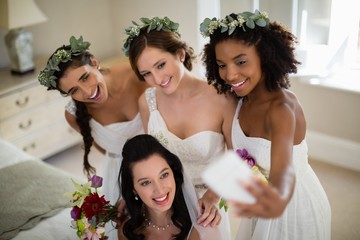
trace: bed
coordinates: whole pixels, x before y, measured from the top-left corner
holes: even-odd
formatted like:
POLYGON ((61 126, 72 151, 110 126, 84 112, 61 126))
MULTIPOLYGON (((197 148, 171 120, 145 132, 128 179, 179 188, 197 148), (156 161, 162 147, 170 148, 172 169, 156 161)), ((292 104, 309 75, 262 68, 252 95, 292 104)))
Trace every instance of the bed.
POLYGON ((76 231, 70 227, 71 218, 70 216, 69 199, 64 196, 65 193, 73 190, 73 186, 70 179, 80 180, 79 179, 63 171, 52 166, 41 160, 29 155, 7 141, 0 139, 0 239, 5 240, 9 239, 16 240, 57 240, 62 239, 67 240, 73 240, 78 239, 76 231))

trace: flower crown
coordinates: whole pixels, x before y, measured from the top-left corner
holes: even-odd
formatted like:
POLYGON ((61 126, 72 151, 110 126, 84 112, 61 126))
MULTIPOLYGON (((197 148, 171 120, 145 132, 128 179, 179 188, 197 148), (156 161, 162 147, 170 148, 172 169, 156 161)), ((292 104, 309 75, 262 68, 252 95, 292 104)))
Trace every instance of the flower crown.
POLYGON ((128 36, 123 46, 123 51, 126 56, 128 56, 130 45, 132 41, 135 37, 139 36, 141 29, 148 27, 147 28, 147 33, 148 33, 153 30, 160 31, 177 32, 179 25, 178 23, 172 21, 167 17, 162 18, 156 17, 154 17, 150 19, 148 18, 140 18, 141 23, 143 24, 139 24, 133 21, 131 22, 135 25, 129 27, 125 29, 125 32, 128 36))
POLYGON ((53 75, 56 71, 60 71, 60 68, 58 66, 61 62, 66 63, 64 62, 72 61, 72 56, 77 56, 89 49, 90 43, 83 41, 83 37, 81 35, 78 40, 73 36, 71 36, 69 42, 70 40, 70 50, 60 49, 55 52, 49 60, 45 68, 39 73, 38 78, 40 84, 45 86, 49 89, 56 89, 56 81, 57 77, 53 75))
POLYGON ((201 34, 205 37, 209 37, 219 28, 221 29, 221 33, 228 31, 228 35, 230 35, 234 32, 237 27, 242 27, 245 32, 245 24, 249 29, 254 29, 256 25, 260 27, 264 27, 268 25, 269 21, 268 16, 266 12, 261 12, 256 9, 254 13, 250 12, 245 12, 239 13, 235 19, 229 15, 222 19, 213 18, 213 19, 206 18, 200 25, 200 30, 201 34))

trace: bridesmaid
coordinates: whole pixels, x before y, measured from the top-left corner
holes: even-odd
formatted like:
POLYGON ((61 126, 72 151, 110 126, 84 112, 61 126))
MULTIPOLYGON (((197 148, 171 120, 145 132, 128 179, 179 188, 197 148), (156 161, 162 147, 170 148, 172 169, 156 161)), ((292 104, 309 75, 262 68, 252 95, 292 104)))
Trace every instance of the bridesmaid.
POLYGON ((190 177, 199 197, 199 204, 202 211, 198 219, 198 223, 204 226, 216 227, 220 230, 222 235, 216 239, 231 239, 230 232, 229 218, 222 208, 219 212, 218 205, 219 197, 202 183, 201 174, 204 169, 221 154, 225 151, 226 147, 231 148, 230 132, 237 101, 233 95, 221 95, 205 81, 191 73, 193 61, 195 57, 193 50, 186 42, 181 39, 178 30, 178 24, 166 17, 162 18, 155 17, 150 19, 142 18, 142 23, 130 27, 126 30, 129 35, 125 42, 124 51, 128 55, 132 67, 139 79, 151 85, 139 99, 140 111, 145 131, 154 136, 172 152, 178 156, 184 166, 185 171, 190 177))
MULTIPOLYGON (((115 204, 119 196, 117 180, 117 172, 113 169, 119 169, 122 161, 121 153, 122 147, 127 139, 136 135, 144 132, 138 108, 138 99, 148 85, 139 81, 130 66, 129 62, 125 61, 119 63, 107 69, 101 69, 99 62, 88 50, 91 43, 83 41, 82 36, 78 39, 71 37, 69 45, 65 45, 57 49, 50 57, 46 66, 40 73, 38 79, 41 85, 44 85, 49 90, 57 90, 64 96, 70 96, 71 100, 66 107, 65 114, 66 119, 72 128, 79 132, 83 136, 84 159, 84 171, 88 178, 97 171, 90 164, 88 160, 88 155, 93 144, 104 154, 103 180, 104 178, 103 189, 106 199, 110 200, 111 204, 115 204)), ((108 225, 107 230, 111 239, 117 239, 117 231, 113 226, 108 225)))

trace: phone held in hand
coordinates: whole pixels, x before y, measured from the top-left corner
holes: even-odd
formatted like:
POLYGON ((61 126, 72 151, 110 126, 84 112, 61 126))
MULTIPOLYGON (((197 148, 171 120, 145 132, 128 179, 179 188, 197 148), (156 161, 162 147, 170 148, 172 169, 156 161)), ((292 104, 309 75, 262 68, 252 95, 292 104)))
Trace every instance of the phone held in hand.
POLYGON ((219 157, 220 158, 208 166, 202 174, 202 178, 205 184, 216 193, 223 198, 229 201, 231 200, 234 201, 251 204, 255 203, 255 199, 247 190, 242 187, 241 183, 251 183, 252 181, 253 172, 247 164, 232 150, 228 150, 226 153, 219 157))

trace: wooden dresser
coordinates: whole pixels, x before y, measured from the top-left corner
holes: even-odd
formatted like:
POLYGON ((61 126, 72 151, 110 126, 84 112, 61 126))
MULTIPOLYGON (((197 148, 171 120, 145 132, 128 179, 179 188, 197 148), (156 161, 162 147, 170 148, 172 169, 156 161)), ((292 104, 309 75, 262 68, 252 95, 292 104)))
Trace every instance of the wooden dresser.
POLYGON ((35 72, 22 76, 11 75, 9 70, 0 70, 0 138, 4 139, 11 142, 28 153, 39 158, 46 158, 72 146, 81 142, 81 135, 70 128, 64 117, 65 105, 70 99, 69 97, 65 98, 60 95, 58 91, 47 91, 45 87, 40 85, 37 79, 38 72, 44 67, 44 61, 37 61, 35 72))

